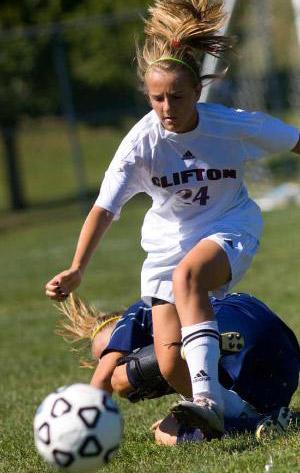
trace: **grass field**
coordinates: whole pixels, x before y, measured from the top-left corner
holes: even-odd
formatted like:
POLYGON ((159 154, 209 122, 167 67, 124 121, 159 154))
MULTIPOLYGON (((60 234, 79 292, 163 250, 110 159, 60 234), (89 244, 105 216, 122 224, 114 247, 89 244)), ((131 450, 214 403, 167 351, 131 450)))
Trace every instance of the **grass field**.
MULTIPOLYGON (((56 307, 43 296, 43 285, 49 278, 69 263, 83 218, 77 205, 72 205, 46 211, 32 210, 22 217, 14 217, 2 222, 0 237, 1 259, 0 280, 1 290, 0 327, 0 372, 1 386, 0 409, 0 473, 45 473, 50 471, 35 452, 32 435, 32 420, 35 409, 48 392, 61 385, 79 381, 88 382, 91 372, 79 368, 77 359, 54 333, 57 316, 56 307)), ((170 449, 154 445, 148 427, 166 412, 174 398, 170 397, 165 399, 132 405, 124 401, 119 403, 125 420, 125 437, 121 448, 114 461, 102 470, 108 473, 138 473, 145 471, 152 473, 181 473, 264 472, 266 463, 272 458, 273 464, 272 473, 300 472, 300 455, 299 432, 293 431, 283 439, 258 445, 251 436, 246 435, 198 446, 187 445, 170 449)), ((237 289, 249 292, 263 299, 300 335, 299 301, 300 221, 300 209, 291 207, 287 210, 276 211, 265 215, 266 226, 261 248, 250 271, 237 289)), ((125 307, 139 297, 139 273, 143 255, 139 247, 139 229, 148 201, 137 197, 124 210, 121 220, 115 223, 93 259, 79 292, 82 297, 96 304, 103 309, 113 309, 125 307)), ((293 399, 293 407, 300 407, 300 391, 293 399)))
MULTIPOLYGON (((39 206, 64 200, 70 199, 78 192, 75 169, 68 134, 68 129, 65 121, 50 120, 36 121, 23 125, 17 136, 17 142, 19 154, 19 165, 22 176, 22 185, 26 200, 31 206, 39 206)), ((80 142, 83 172, 83 179, 88 189, 97 189, 99 185, 99 180, 119 143, 125 131, 108 128, 94 128, 81 125, 78 129, 78 138, 80 142)), ((0 212, 8 208, 8 192, 6 182, 4 151, 1 147, 2 144, 0 140, 0 212)))

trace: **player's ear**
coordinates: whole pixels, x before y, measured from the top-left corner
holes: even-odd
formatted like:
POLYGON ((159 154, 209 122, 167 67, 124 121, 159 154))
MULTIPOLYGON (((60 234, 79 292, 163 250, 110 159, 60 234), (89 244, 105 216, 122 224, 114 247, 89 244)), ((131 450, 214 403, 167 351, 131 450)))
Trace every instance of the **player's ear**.
POLYGON ((106 348, 108 344, 113 330, 116 324, 116 322, 112 323, 110 323, 110 324, 99 331, 94 338, 91 345, 91 352, 94 359, 99 359, 103 352, 106 348))
POLYGON ((101 358, 100 357, 107 345, 107 340, 101 335, 103 335, 101 332, 97 334, 92 342, 91 347, 91 352, 93 359, 97 360, 101 358))
POLYGON ((144 94, 146 101, 149 106, 149 107, 153 108, 152 107, 148 91, 145 87, 144 92, 144 94))

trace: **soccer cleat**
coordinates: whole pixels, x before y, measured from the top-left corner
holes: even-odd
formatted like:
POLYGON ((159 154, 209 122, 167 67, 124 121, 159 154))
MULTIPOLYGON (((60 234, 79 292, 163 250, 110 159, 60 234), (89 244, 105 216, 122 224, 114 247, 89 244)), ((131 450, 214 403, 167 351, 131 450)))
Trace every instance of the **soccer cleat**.
POLYGON ((183 401, 178 403, 171 408, 171 412, 179 422, 191 427, 200 428, 203 433, 208 440, 215 438, 221 438, 224 432, 224 423, 223 414, 219 409, 216 403, 210 399, 205 397, 201 397, 193 401, 183 401))
POLYGON ((271 439, 285 434, 288 427, 291 421, 292 415, 291 411, 287 407, 283 407, 277 410, 269 416, 267 416, 261 421, 257 427, 255 432, 255 436, 258 441, 263 441, 270 438, 271 439))

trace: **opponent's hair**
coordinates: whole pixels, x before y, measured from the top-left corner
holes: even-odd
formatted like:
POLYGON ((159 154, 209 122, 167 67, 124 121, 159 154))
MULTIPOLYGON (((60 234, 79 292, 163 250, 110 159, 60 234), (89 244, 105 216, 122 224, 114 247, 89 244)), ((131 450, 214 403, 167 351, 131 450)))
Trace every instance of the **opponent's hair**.
POLYGON ((174 59, 184 62, 194 82, 198 83, 205 78, 213 76, 200 77, 201 62, 205 53, 218 57, 225 51, 233 47, 232 37, 217 34, 224 23, 226 15, 223 8, 224 4, 223 0, 155 0, 154 6, 149 7, 149 17, 145 22, 145 42, 143 48, 137 47, 138 75, 143 84, 146 72, 153 66, 166 70, 173 70, 177 67, 184 68, 184 64, 177 63, 174 59))
MULTIPOLYGON (((58 310, 62 316, 58 322, 57 327, 55 332, 71 345, 71 351, 80 352, 90 350, 95 329, 100 328, 99 333, 105 328, 107 328, 115 322, 116 318, 121 316, 121 312, 105 313, 85 302, 73 293, 71 293, 67 301, 57 306, 58 310)), ((91 356, 85 360, 80 360, 80 366, 85 367, 94 368, 95 362, 91 356)))

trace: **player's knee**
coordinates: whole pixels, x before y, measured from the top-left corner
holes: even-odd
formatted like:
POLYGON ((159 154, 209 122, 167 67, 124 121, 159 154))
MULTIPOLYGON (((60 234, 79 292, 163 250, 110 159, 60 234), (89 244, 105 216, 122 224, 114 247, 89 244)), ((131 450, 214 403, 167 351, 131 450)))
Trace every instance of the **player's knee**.
POLYGON ((179 290, 184 291, 188 291, 192 283, 192 272, 190 268, 186 265, 184 264, 179 264, 175 269, 173 272, 173 277, 172 275, 173 283, 173 289, 175 293, 179 290))
POLYGON ((175 269, 173 273, 173 288, 176 299, 176 295, 184 294, 188 295, 195 291, 198 292, 201 288, 205 289, 205 270, 204 265, 192 266, 182 261, 175 269))
POLYGON ((128 393, 133 389, 129 384, 127 376, 124 376, 124 374, 123 370, 118 369, 123 367, 122 366, 115 369, 111 378, 111 383, 113 391, 114 392, 119 396, 125 398, 126 398, 128 393))

